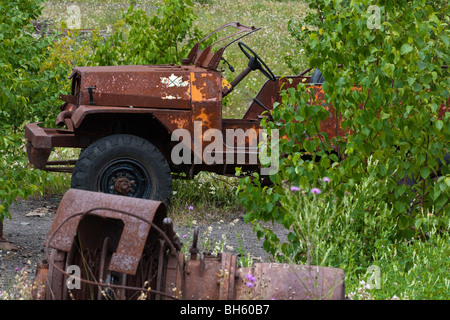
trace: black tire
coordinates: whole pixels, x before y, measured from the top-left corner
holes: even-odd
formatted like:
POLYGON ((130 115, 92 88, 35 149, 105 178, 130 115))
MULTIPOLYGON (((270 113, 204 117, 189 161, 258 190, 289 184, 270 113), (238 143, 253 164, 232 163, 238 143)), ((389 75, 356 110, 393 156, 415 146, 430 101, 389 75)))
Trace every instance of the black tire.
POLYGON ((88 146, 81 154, 74 168, 71 183, 72 188, 148 199, 161 201, 168 205, 172 192, 172 183, 170 167, 161 152, 152 144, 146 140, 136 136, 124 134, 118 134, 105 137, 88 146))

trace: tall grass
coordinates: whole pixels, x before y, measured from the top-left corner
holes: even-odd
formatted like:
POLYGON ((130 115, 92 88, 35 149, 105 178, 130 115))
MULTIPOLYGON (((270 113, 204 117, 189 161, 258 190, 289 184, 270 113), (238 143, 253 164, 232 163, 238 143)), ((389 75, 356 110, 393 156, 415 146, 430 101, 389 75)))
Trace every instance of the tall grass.
POLYGON ((379 278, 378 287, 368 267, 367 272, 359 275, 354 274, 346 277, 346 292, 351 299, 366 300, 448 300, 450 296, 450 280, 449 276, 450 260, 450 239, 448 231, 443 232, 433 227, 427 235, 427 240, 413 239, 403 243, 391 243, 375 248, 371 266, 376 266, 379 271, 379 278))
POLYGON ((237 178, 220 176, 206 172, 201 172, 192 180, 173 180, 173 194, 169 210, 169 215, 177 221, 177 225, 189 225, 194 220, 200 222, 205 222, 223 219, 230 221, 242 210, 240 204, 239 199, 235 195, 237 188, 237 178))
POLYGON ((424 218, 421 236, 404 239, 396 237, 397 221, 387 203, 376 203, 371 200, 379 186, 374 179, 369 179, 357 186, 357 193, 347 195, 338 206, 334 200, 332 192, 327 198, 328 189, 322 188, 322 194, 312 196, 305 192, 293 192, 286 188, 286 194, 281 202, 281 206, 285 207, 293 218, 288 239, 296 238, 288 247, 296 249, 289 254, 280 254, 288 243, 279 243, 275 258, 284 262, 305 265, 316 265, 344 269, 346 293, 350 299, 360 300, 383 299, 391 300, 404 299, 420 300, 425 299, 440 299, 445 300, 450 298, 450 277, 449 273, 450 261, 450 233, 439 225, 433 212, 423 212, 424 218), (375 207, 374 214, 367 214, 364 209, 370 206, 375 207))

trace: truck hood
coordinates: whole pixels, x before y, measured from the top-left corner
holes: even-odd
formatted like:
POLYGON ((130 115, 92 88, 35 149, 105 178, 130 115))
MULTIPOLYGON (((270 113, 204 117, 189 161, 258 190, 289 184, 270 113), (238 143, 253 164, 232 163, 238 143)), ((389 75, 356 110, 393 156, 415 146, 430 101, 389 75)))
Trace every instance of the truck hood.
MULTIPOLYGON (((221 73, 189 65, 126 65, 120 66, 75 67, 69 78, 77 78, 78 87, 74 93, 77 97, 78 105, 116 106, 125 107, 145 107, 158 108, 191 109, 191 93, 192 81, 197 73, 208 74, 214 78, 221 78, 221 73)), ((220 81, 216 81, 219 86, 220 81)))

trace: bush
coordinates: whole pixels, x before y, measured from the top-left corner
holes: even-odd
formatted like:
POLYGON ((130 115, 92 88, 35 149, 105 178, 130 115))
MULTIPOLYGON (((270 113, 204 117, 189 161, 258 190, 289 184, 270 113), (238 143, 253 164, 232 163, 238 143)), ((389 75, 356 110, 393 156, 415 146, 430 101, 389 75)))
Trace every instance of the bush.
POLYGON ((163 0, 158 6, 156 13, 150 16, 142 9, 130 6, 121 19, 116 24, 113 32, 106 40, 95 32, 93 39, 94 53, 91 64, 96 65, 123 65, 180 63, 182 57, 186 57, 193 44, 199 40, 200 34, 193 26, 196 16, 193 10, 193 3, 189 0, 182 1, 174 0, 163 0))
POLYGON ((29 114, 41 113, 34 107, 34 97, 42 91, 45 84, 41 81, 40 65, 50 52, 49 47, 53 38, 33 36, 34 30, 31 21, 40 15, 41 1, 32 1, 28 0, 22 1, 14 0, 12 1, 4 1, 0 3, 2 14, 0 18, 0 39, 1 43, 0 56, 0 76, 2 80, 0 84, 0 125, 2 129, 18 132, 25 120, 29 119, 29 114))
POLYGON ((444 158, 449 151, 450 113, 438 110, 449 97, 449 83, 448 70, 442 67, 449 58, 448 18, 445 14, 446 6, 432 6, 423 1, 410 1, 408 6, 398 3, 359 1, 310 1, 310 14, 303 22, 291 22, 289 28, 303 46, 311 67, 320 68, 324 77, 325 104, 317 102, 313 93, 303 84, 285 91, 280 104, 275 104, 272 114, 274 121, 263 121, 262 125, 269 133, 277 129, 280 137, 279 151, 282 156, 277 174, 270 176, 271 187, 261 185, 259 174, 242 179, 238 194, 247 211, 245 220, 253 224, 259 238, 264 238, 264 248, 278 259, 287 259, 295 263, 309 263, 343 268, 350 277, 360 276, 387 247, 391 250, 404 250, 402 243, 416 237, 421 237, 428 232, 426 221, 431 212, 436 233, 448 233, 450 206, 450 172, 444 158), (332 138, 321 130, 322 123, 329 115, 342 120, 340 129, 344 136, 332 138), (287 242, 282 244, 273 232, 260 222, 276 221, 290 231, 287 242), (323 185, 324 177, 331 181, 323 185))
POLYGON ((334 117, 343 117, 341 124, 345 136, 331 139, 321 129, 321 122, 331 114, 327 109, 314 103, 314 96, 302 83, 296 90, 292 88, 285 92, 282 103, 274 106, 273 122, 262 122, 266 130, 279 130, 281 154, 287 154, 280 162, 280 171, 271 177, 274 187, 264 188, 249 178, 243 180, 241 197, 248 210, 247 220, 277 221, 290 228, 289 214, 280 203, 282 194, 280 186, 282 179, 301 189, 310 190, 321 177, 329 177, 332 181, 336 204, 341 206, 347 194, 355 194, 356 188, 369 179, 381 186, 370 198, 361 199, 365 214, 374 216, 378 209, 377 203, 386 203, 396 224, 395 238, 409 238, 414 235, 414 227, 420 227, 423 212, 434 211, 442 228, 448 228, 450 176, 444 157, 449 149, 450 112, 439 113, 439 107, 449 96, 447 71, 441 67, 448 58, 448 36, 444 29, 447 24, 440 12, 433 11, 433 7, 422 5, 422 1, 417 1, 410 7, 404 8, 399 4, 379 6, 383 13, 383 20, 378 29, 368 29, 367 22, 368 17, 366 2, 339 2, 319 1, 312 15, 296 28, 291 23, 291 29, 303 42, 312 66, 321 69, 326 81, 323 85, 326 104, 335 107, 334 117), (406 33, 396 32, 402 27, 406 33), (369 167, 369 162, 378 164, 369 167), (413 181, 409 185, 403 181, 413 181), (441 169, 439 161, 444 164, 441 169))
POLYGON ((41 63, 49 53, 50 37, 38 37, 33 35, 34 29, 30 21, 40 15, 41 1, 14 1, 2 1, 0 5, 1 12, 0 19, 0 79, 0 127, 0 148, 2 156, 0 163, 0 222, 4 217, 9 216, 8 209, 17 197, 26 197, 36 192, 38 188, 35 184, 45 178, 45 174, 34 170, 28 170, 24 153, 25 148, 23 140, 23 123, 37 114, 47 118, 35 104, 35 98, 43 89, 45 85, 39 72, 41 63))

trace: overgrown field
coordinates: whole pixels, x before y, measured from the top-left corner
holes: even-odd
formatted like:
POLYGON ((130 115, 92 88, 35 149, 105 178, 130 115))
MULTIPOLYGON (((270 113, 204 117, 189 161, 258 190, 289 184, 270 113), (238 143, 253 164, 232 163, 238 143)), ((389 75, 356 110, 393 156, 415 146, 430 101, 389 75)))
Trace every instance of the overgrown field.
MULTIPOLYGON (((232 213, 246 211, 245 219, 265 242, 265 248, 278 261, 343 268, 346 274, 346 293, 352 299, 450 299, 450 202, 450 174, 443 156, 449 152, 450 113, 437 117, 439 104, 449 98, 448 70, 440 67, 449 61, 448 2, 410 0, 408 9, 396 4, 380 5, 385 21, 375 29, 369 29, 370 12, 366 8, 375 1, 231 0, 211 0, 183 1, 165 0, 159 5, 151 0, 135 1, 113 0, 45 1, 41 13, 32 0, 17 1, 22 7, 6 6, 8 14, 0 17, 0 77, 3 82, 0 86, 0 218, 8 218, 8 206, 16 199, 47 193, 64 193, 70 186, 70 175, 50 174, 31 169, 27 163, 23 130, 25 123, 39 121, 52 127, 59 109, 59 94, 67 94, 70 84, 67 78, 74 66, 93 65, 179 63, 195 40, 224 24, 233 21, 263 29, 242 40, 260 55, 276 75, 295 74, 311 66, 320 68, 328 81, 324 86, 329 102, 347 116, 342 125, 355 134, 347 140, 332 140, 320 133, 320 123, 328 112, 321 106, 310 105, 310 96, 303 96, 302 87, 284 94, 283 101, 274 111, 275 122, 262 124, 269 130, 279 130, 286 139, 279 146, 287 156, 281 160, 279 172, 272 179, 273 187, 261 186, 250 177, 232 178, 203 173, 192 180, 174 181, 170 215, 180 224, 189 224, 194 220, 205 222, 230 218, 232 213), (290 232, 286 243, 281 243, 261 222, 281 223, 290 232), (29 23, 36 21, 45 37, 38 36, 29 23), (340 146, 341 154, 331 153, 333 143, 340 146), (354 83, 362 83, 362 90, 351 90, 354 83), (302 150, 291 141, 305 141, 302 150), (401 184, 412 177, 419 183, 401 184), (300 111, 294 111, 293 105, 302 105, 300 111), (157 12, 163 18, 153 19, 157 12)), ((227 118, 241 118, 266 79, 260 72, 252 72, 224 102, 223 115, 227 118)), ((224 75, 229 81, 246 66, 248 60, 235 44, 227 49, 224 57, 236 70, 235 75, 224 65, 224 75)), ((76 158, 79 151, 66 149, 55 152, 52 157, 61 159, 76 158)))

